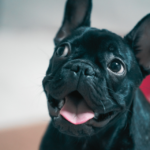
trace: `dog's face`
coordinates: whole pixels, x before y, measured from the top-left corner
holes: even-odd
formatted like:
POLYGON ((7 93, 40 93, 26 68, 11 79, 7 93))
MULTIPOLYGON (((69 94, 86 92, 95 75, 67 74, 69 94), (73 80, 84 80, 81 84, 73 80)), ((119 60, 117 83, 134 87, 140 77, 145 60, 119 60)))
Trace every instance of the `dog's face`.
MULTIPOLYGON (((85 12, 79 11, 82 15, 77 22, 81 24, 88 24, 89 20, 87 19, 90 15, 91 7, 91 1, 85 0, 74 2, 69 0, 66 6, 66 11, 63 24, 56 37, 55 40, 56 45, 54 53, 50 61, 50 64, 43 82, 44 90, 47 96, 48 102, 49 113, 52 119, 53 124, 61 132, 74 136, 83 136, 92 135, 107 129, 120 120, 120 116, 126 116, 126 112, 129 110, 133 100, 135 91, 141 82, 144 74, 148 74, 149 70, 150 58, 149 49, 150 44, 148 43, 143 51, 139 52, 139 47, 145 47, 145 45, 139 45, 145 38, 145 36, 141 35, 140 39, 137 27, 130 32, 124 39, 117 35, 107 30, 103 30, 87 27, 77 27, 73 29, 75 27, 75 23, 68 23, 68 15, 72 14, 72 7, 78 6, 78 9, 84 6, 85 12), (138 53, 136 53, 132 46, 133 42, 134 37, 134 45, 138 53), (149 59, 145 60, 143 55, 148 57, 149 59), (138 40, 135 40, 137 35, 138 40)), ((150 26, 150 16, 148 16, 147 22, 150 26)), ((150 36, 150 32, 148 32, 148 39, 150 36)), ((76 18, 76 14, 72 15, 76 18)), ((141 28, 139 33, 141 34, 141 28)))

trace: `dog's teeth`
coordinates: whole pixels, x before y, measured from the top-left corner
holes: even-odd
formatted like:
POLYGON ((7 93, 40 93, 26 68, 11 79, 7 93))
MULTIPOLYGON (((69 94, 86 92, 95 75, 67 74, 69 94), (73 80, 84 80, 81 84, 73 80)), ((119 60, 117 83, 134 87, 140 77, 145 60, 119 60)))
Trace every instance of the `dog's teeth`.
POLYGON ((98 119, 99 115, 100 114, 96 113, 95 114, 94 118, 97 119, 98 119))
POLYGON ((97 119, 99 118, 94 117, 94 119, 98 120, 97 119))
POLYGON ((61 100, 58 105, 58 108, 61 109, 62 108, 64 104, 64 100, 61 100))

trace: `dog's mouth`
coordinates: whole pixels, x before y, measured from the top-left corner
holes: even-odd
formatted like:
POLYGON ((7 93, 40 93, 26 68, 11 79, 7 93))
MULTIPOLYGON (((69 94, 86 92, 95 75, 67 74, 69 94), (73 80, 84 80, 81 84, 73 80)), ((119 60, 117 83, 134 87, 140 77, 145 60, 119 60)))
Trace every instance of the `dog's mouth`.
POLYGON ((59 113, 58 115, 60 115, 66 120, 71 123, 75 125, 85 124, 97 127, 102 127, 104 126, 114 118, 118 113, 118 111, 112 111, 105 113, 98 113, 93 111, 88 105, 83 97, 78 91, 75 91, 65 96, 65 98, 58 103, 59 113))
POLYGON ((94 113, 89 107, 82 96, 81 95, 80 93, 75 91, 76 92, 71 93, 65 97, 65 102, 63 106, 60 111, 60 115, 61 115, 67 120, 73 124, 78 125, 78 124, 82 124, 86 122, 94 117, 94 113))

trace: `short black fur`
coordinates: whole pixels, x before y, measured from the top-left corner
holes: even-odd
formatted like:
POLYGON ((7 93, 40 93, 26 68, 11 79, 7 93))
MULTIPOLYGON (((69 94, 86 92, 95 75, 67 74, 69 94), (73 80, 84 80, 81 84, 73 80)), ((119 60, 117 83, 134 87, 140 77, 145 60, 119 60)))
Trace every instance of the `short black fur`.
POLYGON ((150 106, 142 93, 138 88, 145 76, 150 74, 150 13, 145 17, 123 38, 116 34, 104 29, 102 30, 90 27, 90 20, 92 5, 92 0, 67 0, 66 7, 62 24, 54 40, 56 46, 45 76, 43 80, 43 87, 47 98, 47 102, 51 121, 43 138, 40 146, 40 150, 150 150, 150 106), (96 116, 98 113, 99 117, 97 120, 93 119, 93 118, 82 124, 75 125, 65 119, 60 115, 60 111, 69 96, 84 100, 96 116), (99 121, 101 116, 107 116, 105 121, 99 121), (108 117, 110 114, 110 120, 108 117))

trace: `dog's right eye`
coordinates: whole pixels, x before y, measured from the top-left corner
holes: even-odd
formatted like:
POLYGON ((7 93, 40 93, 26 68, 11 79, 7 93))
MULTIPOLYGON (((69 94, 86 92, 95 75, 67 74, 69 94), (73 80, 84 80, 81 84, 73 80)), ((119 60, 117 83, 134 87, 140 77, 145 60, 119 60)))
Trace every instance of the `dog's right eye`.
POLYGON ((119 75, 123 74, 125 70, 124 67, 123 63, 119 60, 116 59, 112 61, 108 66, 108 70, 109 70, 114 73, 119 75))
POLYGON ((56 51, 56 55, 62 57, 66 57, 69 53, 69 47, 67 45, 63 45, 63 46, 58 47, 56 51))

